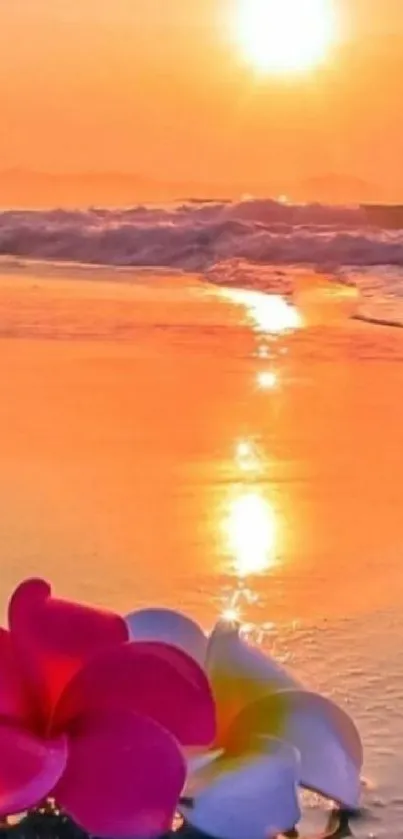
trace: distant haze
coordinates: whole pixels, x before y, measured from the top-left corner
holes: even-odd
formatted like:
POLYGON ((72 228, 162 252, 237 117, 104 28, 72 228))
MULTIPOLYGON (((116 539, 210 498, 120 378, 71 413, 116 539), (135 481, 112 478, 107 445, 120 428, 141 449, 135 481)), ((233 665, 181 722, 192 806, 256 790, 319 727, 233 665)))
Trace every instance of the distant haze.
POLYGON ((403 144, 403 0, 333 0, 339 18, 337 40, 322 67, 289 79, 260 75, 243 60, 232 29, 238 0, 101 0, 5 0, 0 3, 0 120, 0 203, 45 205, 63 203, 115 203, 171 197, 183 193, 237 197, 241 191, 258 195, 289 194, 295 200, 362 201, 403 201, 403 170, 400 163, 403 144), (37 173, 69 175, 69 180, 37 173))
POLYGON ((0 172, 0 208, 8 207, 35 208, 61 206, 76 207, 92 205, 109 206, 131 205, 143 202, 163 202, 175 200, 208 199, 238 199, 244 197, 272 197, 294 202, 315 202, 341 204, 379 201, 385 199, 385 191, 378 186, 353 177, 329 175, 292 183, 271 181, 218 184, 200 181, 176 182, 162 181, 128 173, 72 173, 68 174, 36 172, 16 169, 0 172))

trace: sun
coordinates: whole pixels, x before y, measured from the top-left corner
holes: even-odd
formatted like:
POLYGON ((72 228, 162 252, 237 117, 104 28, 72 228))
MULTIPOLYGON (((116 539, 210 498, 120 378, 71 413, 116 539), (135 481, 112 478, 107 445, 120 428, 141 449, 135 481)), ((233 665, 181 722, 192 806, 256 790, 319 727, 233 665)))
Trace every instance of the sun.
POLYGON ((314 67, 326 58, 335 35, 336 24, 335 20, 333 0, 238 0, 238 10, 236 23, 237 39, 246 58, 259 71, 269 73, 301 73, 314 67))

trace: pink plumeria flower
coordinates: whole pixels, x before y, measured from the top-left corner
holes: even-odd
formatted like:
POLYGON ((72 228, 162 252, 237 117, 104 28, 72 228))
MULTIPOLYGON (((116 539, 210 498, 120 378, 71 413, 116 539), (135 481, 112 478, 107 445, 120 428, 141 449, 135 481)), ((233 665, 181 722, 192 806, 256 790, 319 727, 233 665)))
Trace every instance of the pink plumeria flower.
POLYGON ((180 649, 161 642, 129 643, 126 622, 117 615, 52 597, 50 586, 42 580, 28 580, 17 588, 9 603, 9 629, 0 629, 0 816, 4 817, 36 807, 49 796, 88 833, 102 836, 152 838, 169 830, 186 775, 183 747, 208 746, 215 736, 215 711, 207 676, 195 660, 180 649))
POLYGON ((132 639, 167 641, 186 651, 203 666, 212 686, 217 712, 217 736, 210 750, 191 760, 187 794, 193 797, 193 807, 182 807, 182 811, 191 825, 219 839, 266 839, 292 829, 301 817, 296 789, 298 785, 314 791, 348 809, 358 809, 360 790, 360 774, 363 758, 362 746, 356 727, 348 715, 331 700, 305 689, 277 660, 243 640, 237 623, 219 622, 209 637, 190 618, 180 613, 164 609, 150 609, 134 612, 126 618, 132 639))

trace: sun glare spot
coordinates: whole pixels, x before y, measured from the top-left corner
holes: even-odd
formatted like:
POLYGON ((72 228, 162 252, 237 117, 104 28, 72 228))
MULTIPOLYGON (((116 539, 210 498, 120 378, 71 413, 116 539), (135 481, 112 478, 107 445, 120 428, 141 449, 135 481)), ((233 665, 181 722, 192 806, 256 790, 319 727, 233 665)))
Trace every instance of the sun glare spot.
POLYGON ((225 523, 225 529, 230 552, 233 557, 234 569, 236 576, 243 579, 249 575, 259 574, 271 568, 275 561, 274 553, 276 542, 276 517, 272 506, 260 493, 253 491, 246 491, 232 501, 225 523))
POLYGON ((256 69, 264 73, 301 73, 317 65, 326 58, 336 34, 336 25, 334 0, 238 0, 238 12, 236 18, 236 36, 245 57, 256 69))
POLYGON ((248 440, 241 440, 236 444, 235 453, 235 459, 238 467, 241 471, 246 473, 259 471, 261 468, 261 460, 254 444, 254 443, 248 440))
POLYGON ((270 357, 270 352, 269 348, 265 345, 263 345, 258 348, 257 352, 257 356, 262 359, 266 359, 270 357))
POLYGON ((277 335, 298 329, 302 326, 302 320, 298 310, 281 295, 271 294, 248 290, 236 289, 222 289, 221 294, 235 304, 243 305, 246 309, 248 316, 253 322, 257 331, 268 334, 277 335))
POLYGON ((266 332, 277 334, 297 329, 301 326, 301 318, 296 308, 289 303, 282 297, 278 295, 267 295, 255 292, 249 302, 249 308, 250 314, 259 329, 266 332))
POLYGON ((239 623, 241 618, 240 611, 237 607, 229 607, 225 608, 221 614, 221 619, 226 622, 231 623, 239 623))
POLYGON ((247 441, 242 441, 238 443, 237 448, 237 456, 238 458, 242 458, 249 457, 252 451, 252 449, 251 444, 247 441))
POLYGON ((277 386, 278 382, 278 376, 275 372, 271 371, 262 371, 257 374, 257 383, 259 388, 263 390, 272 390, 277 386))

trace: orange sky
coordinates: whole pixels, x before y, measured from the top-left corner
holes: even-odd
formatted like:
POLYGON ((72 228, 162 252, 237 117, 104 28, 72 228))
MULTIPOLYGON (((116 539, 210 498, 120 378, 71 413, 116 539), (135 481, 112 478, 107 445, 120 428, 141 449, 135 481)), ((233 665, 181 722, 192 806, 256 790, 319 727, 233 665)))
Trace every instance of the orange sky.
POLYGON ((230 37, 237 0, 65 0, 5 0, 0 5, 0 169, 17 166, 53 171, 132 171, 164 179, 222 183, 270 182, 273 178, 291 181, 332 172, 362 177, 390 191, 403 192, 401 153, 403 146, 403 0, 335 0, 340 20, 340 41, 321 70, 295 79, 259 78, 241 59, 240 50, 230 37))

